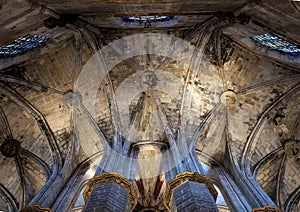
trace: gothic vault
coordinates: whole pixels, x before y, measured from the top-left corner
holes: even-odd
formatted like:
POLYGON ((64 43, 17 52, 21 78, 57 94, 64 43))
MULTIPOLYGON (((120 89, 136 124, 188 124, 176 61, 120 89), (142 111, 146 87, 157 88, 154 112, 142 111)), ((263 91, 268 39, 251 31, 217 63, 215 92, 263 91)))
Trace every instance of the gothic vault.
POLYGON ((289 0, 188 0, 184 1, 162 0, 0 0, 0 212, 32 211, 74 212, 107 211, 213 211, 275 211, 300 212, 300 2, 289 0))

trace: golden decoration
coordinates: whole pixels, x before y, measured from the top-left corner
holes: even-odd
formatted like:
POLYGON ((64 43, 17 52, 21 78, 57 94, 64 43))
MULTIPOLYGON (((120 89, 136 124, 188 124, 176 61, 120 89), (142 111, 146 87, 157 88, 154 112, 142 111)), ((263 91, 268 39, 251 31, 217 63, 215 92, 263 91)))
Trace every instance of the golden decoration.
POLYGON ((175 176, 175 178, 168 183, 165 193, 163 197, 163 203, 168 210, 169 211, 171 211, 169 206, 173 192, 173 190, 180 186, 186 182, 189 181, 205 184, 208 189, 212 195, 215 201, 217 199, 218 193, 214 187, 213 185, 213 181, 209 178, 208 177, 195 172, 184 172, 179 174, 175 176))
POLYGON ((21 210, 20 212, 51 212, 53 211, 49 208, 43 208, 40 206, 36 204, 34 204, 32 205, 27 207, 21 210))
POLYGON ((131 182, 128 180, 122 175, 118 173, 112 172, 106 172, 99 175, 95 176, 88 181, 87 186, 83 193, 85 203, 88 199, 95 186, 99 184, 105 184, 103 183, 113 182, 117 184, 126 190, 127 190, 130 204, 131 206, 130 211, 133 211, 137 203, 138 197, 136 192, 131 182))
POLYGON ((253 212, 281 212, 281 210, 275 207, 271 206, 265 206, 261 208, 256 208, 251 211, 253 212))

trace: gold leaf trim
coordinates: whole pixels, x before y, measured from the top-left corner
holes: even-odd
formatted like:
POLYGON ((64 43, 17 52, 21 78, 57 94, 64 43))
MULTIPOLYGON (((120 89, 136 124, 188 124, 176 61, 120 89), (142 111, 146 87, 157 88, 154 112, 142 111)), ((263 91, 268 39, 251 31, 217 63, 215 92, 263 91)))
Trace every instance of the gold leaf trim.
POLYGON ((175 176, 175 178, 168 183, 165 193, 163 197, 163 202, 168 211, 171 211, 169 206, 173 192, 173 190, 180 186, 186 182, 189 181, 205 184, 208 189, 212 195, 215 200, 217 199, 218 193, 214 187, 213 185, 213 181, 209 178, 208 177, 195 172, 184 172, 179 174, 175 176))
POLYGON ((271 206, 265 206, 261 208, 256 208, 251 211, 253 212, 281 212, 281 210, 275 207, 271 206))
POLYGON ((36 204, 29 206, 21 210, 20 212, 51 212, 53 211, 49 208, 43 208, 40 206, 36 204))
POLYGON ((118 173, 112 172, 106 172, 99 175, 95 176, 88 181, 87 186, 83 193, 85 203, 88 199, 95 186, 99 184, 105 184, 103 183, 113 182, 117 184, 126 190, 128 193, 129 200, 131 207, 130 211, 133 211, 137 203, 138 197, 136 192, 131 182, 128 180, 122 175, 118 173))

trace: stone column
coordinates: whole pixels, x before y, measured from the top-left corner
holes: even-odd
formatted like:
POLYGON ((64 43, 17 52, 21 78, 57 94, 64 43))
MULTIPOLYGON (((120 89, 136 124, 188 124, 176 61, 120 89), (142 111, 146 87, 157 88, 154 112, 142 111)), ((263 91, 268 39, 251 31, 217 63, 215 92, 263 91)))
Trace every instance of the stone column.
POLYGON ((130 212, 134 209, 137 203, 137 195, 131 182, 125 178, 121 174, 115 173, 103 173, 96 176, 89 180, 87 187, 84 192, 84 199, 86 203, 83 212, 93 212, 97 211, 106 212, 116 212, 114 211, 130 212))
POLYGON ((195 172, 186 172, 179 174, 172 180, 168 184, 166 191, 164 195, 164 204, 169 211, 174 211, 187 212, 191 211, 195 212, 199 211, 200 212, 218 212, 217 206, 215 202, 218 194, 213 185, 213 182, 207 177, 203 175, 199 174, 195 172))
POLYGON ((194 146, 189 152, 185 158, 182 162, 183 166, 185 167, 185 171, 194 172, 196 172, 202 174, 204 173, 203 168, 196 154, 196 151, 194 146))

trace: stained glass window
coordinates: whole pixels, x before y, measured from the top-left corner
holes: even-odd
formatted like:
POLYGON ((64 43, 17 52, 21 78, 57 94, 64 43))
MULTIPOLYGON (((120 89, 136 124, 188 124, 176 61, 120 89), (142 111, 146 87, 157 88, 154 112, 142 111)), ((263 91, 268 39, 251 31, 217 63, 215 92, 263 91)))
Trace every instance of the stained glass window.
POLYGON ((12 57, 23 54, 39 46, 45 45, 46 41, 50 39, 49 38, 33 34, 28 34, 28 35, 21 37, 17 39, 11 43, 7 45, 0 47, 0 57, 4 58, 5 57, 12 57))
POLYGON ((153 27, 164 27, 173 26, 182 20, 180 16, 165 16, 151 15, 149 16, 130 16, 120 17, 116 17, 116 21, 122 26, 127 27, 138 28, 142 27, 146 28, 153 27))
POLYGON ((300 48, 298 45, 294 44, 287 40, 283 37, 277 34, 273 33, 266 33, 266 34, 254 36, 252 36, 252 39, 257 42, 272 49, 280 51, 286 53, 294 55, 296 54, 300 54, 300 48))
POLYGON ((144 22, 148 21, 153 22, 160 22, 169 21, 173 18, 170 16, 126 16, 125 18, 124 16, 124 21, 127 22, 144 22))

